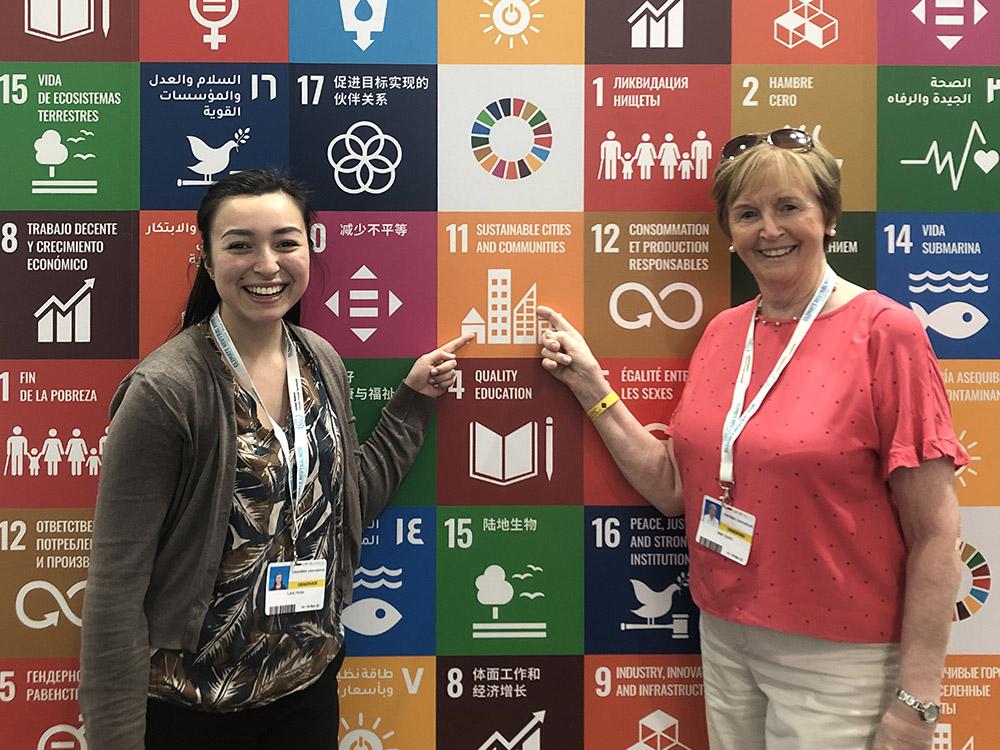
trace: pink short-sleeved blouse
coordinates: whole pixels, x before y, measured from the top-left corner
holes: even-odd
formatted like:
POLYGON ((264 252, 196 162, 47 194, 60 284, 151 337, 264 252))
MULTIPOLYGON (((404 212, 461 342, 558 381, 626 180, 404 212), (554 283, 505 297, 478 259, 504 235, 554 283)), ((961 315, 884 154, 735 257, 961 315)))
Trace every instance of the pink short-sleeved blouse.
MULTIPOLYGON (((757 517, 750 559, 744 567, 694 542, 705 494, 719 498, 718 473, 723 420, 731 402, 753 302, 725 311, 712 320, 692 357, 689 378, 670 427, 685 494, 692 594, 702 610, 731 621, 840 641, 866 643, 899 641, 906 552, 895 503, 886 480, 893 470, 947 455, 961 467, 969 458, 956 439, 938 364, 922 326, 911 311, 875 292, 865 292, 841 307, 818 317, 784 372, 734 444, 735 506, 757 517)), ((781 354, 796 325, 790 320, 781 325, 757 323, 753 371, 747 397, 749 403, 781 354)))

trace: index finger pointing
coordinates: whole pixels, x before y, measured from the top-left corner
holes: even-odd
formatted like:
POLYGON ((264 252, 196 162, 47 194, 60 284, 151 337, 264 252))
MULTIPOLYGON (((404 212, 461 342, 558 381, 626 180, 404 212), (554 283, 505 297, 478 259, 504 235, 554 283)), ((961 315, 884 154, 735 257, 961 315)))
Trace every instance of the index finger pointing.
POLYGON ((558 331, 563 331, 575 334, 577 333, 576 329, 567 321, 565 317, 551 308, 544 306, 538 306, 535 313, 541 318, 548 321, 551 325, 553 330, 558 331))
POLYGON ((465 334, 450 341, 440 347, 444 351, 448 353, 453 353, 475 339, 475 334, 470 332, 465 334))

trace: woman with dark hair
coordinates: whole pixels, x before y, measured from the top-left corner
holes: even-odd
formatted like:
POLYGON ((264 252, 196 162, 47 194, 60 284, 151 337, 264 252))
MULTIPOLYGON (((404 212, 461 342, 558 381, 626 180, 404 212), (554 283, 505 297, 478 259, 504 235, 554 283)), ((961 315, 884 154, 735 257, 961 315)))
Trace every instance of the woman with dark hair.
POLYGON ((188 301, 181 333, 148 356, 125 378, 113 399, 96 508, 82 638, 80 700, 91 749, 336 747, 339 722, 337 672, 344 656, 341 608, 350 601, 363 530, 388 502, 416 456, 439 398, 455 379, 456 351, 472 337, 460 337, 419 358, 384 409, 372 436, 359 445, 350 404, 348 376, 341 358, 324 339, 288 321, 308 285, 311 253, 309 200, 301 185, 269 172, 251 170, 226 177, 208 190, 197 214, 204 256, 188 301), (281 569, 282 586, 269 587, 281 569))
POLYGON ((543 343, 542 366, 572 389, 626 477, 645 498, 666 515, 684 515, 690 555, 690 589, 699 609, 706 712, 711 750, 931 750, 953 607, 960 576, 959 513, 953 473, 969 459, 955 436, 939 367, 921 323, 908 308, 837 276, 827 263, 826 252, 841 211, 840 170, 831 153, 800 129, 741 135, 725 145, 711 186, 720 224, 732 241, 730 248, 750 270, 761 292, 757 299, 719 314, 709 323, 691 359, 688 378, 664 442, 649 433, 614 393, 582 336, 558 312, 539 306, 538 315, 551 324, 543 343), (720 512, 718 519, 702 517, 707 504, 720 512))

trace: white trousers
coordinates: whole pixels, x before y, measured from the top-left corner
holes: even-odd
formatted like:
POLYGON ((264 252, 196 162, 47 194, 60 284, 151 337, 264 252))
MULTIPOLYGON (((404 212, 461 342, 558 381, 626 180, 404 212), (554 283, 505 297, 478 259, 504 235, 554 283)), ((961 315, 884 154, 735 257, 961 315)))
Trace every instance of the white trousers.
POLYGON ((898 684, 899 645, 841 643, 757 627, 734 624, 702 612, 701 617, 701 641, 709 742, 711 750, 864 750, 870 746, 878 722, 894 697, 898 684))

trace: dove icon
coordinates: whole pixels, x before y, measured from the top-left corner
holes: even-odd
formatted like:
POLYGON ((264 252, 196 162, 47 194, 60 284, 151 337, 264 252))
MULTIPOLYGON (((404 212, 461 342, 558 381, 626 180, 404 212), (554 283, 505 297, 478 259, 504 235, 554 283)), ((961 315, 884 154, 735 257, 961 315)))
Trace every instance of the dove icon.
POLYGON ((187 166, 190 170, 203 176, 203 180, 177 180, 177 186, 204 185, 213 184, 215 175, 224 172, 228 169, 233 149, 239 150, 239 146, 247 142, 250 137, 250 127, 238 129, 232 139, 227 140, 222 146, 216 147, 210 146, 199 137, 192 135, 186 135, 193 155, 199 161, 195 164, 187 166))
POLYGON ((675 603, 675 595, 688 585, 686 574, 682 574, 676 581, 661 591, 656 591, 639 579, 630 579, 635 597, 642 606, 632 610, 635 615, 645 619, 645 623, 621 623, 621 630, 672 630, 674 639, 685 639, 689 637, 688 626, 689 615, 685 613, 673 613, 671 623, 657 623, 656 619, 668 614, 675 603))
POLYGON ((672 607, 674 594, 681 590, 681 586, 675 583, 670 585, 662 591, 656 591, 638 579, 630 579, 637 600, 641 602, 642 606, 631 611, 635 614, 646 619, 647 624, 653 624, 655 619, 667 614, 672 607))

